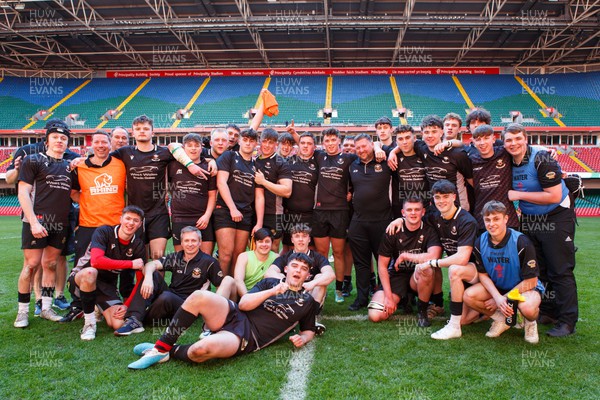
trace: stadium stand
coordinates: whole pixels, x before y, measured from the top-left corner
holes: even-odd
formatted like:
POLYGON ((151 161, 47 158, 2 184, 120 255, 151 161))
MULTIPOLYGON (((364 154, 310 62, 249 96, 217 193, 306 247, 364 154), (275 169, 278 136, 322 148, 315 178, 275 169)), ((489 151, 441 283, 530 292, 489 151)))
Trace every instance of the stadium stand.
POLYGON ((597 114, 600 107, 600 85, 597 83, 600 78, 600 73, 594 72, 585 74, 568 74, 532 75, 524 76, 523 79, 548 107, 554 107, 561 115, 561 120, 568 126, 592 126, 598 124, 598 118, 597 114))
POLYGON ((465 75, 459 77, 464 88, 469 95, 475 106, 482 107, 488 110, 492 115, 492 125, 498 126, 507 125, 501 120, 510 118, 510 111, 520 111, 524 119, 523 124, 527 126, 555 125, 551 118, 541 122, 542 115, 539 111, 539 106, 512 75, 482 76, 469 76, 465 75))
POLYGON ((584 198, 578 198, 575 203, 575 207, 576 213, 578 217, 600 217, 600 195, 596 194, 590 195, 586 194, 584 198))
MULTIPOLYGON (((315 122, 319 120, 317 116, 318 111, 324 107, 326 94, 327 80, 326 76, 294 76, 292 77, 272 77, 270 84, 268 88, 276 97, 279 104, 280 115, 269 118, 265 118, 265 123, 269 124, 284 125, 293 119, 297 123, 304 123, 315 122)), ((334 89, 337 81, 337 77, 334 80, 334 89)))
POLYGON ((247 124, 249 120, 243 116, 248 110, 254 106, 262 88, 265 80, 263 77, 216 77, 212 79, 196 102, 193 108, 194 112, 189 119, 182 120, 179 128, 192 127, 197 125, 237 123, 238 124, 247 124))
MULTIPOLYGON (((561 115, 561 120, 568 126, 600 126, 600 71, 583 74, 526 75, 519 78, 549 107, 554 107, 561 115)), ((457 77, 473 105, 484 107, 492 113, 494 126, 507 125, 511 111, 521 111, 526 126, 556 126, 556 121, 542 113, 542 108, 513 75, 459 75, 457 77)), ((179 127, 233 123, 246 124, 246 112, 254 106, 265 81, 265 77, 213 77, 191 108, 192 114, 189 119, 182 120, 179 127)), ((0 84, 0 129, 22 128, 31 122, 30 118, 40 110, 47 110, 62 100, 86 81, 80 79, 20 78, 6 77, 0 84)), ((388 76, 333 76, 332 107, 338 111, 338 118, 332 119, 333 124, 370 124, 382 115, 390 115, 396 104, 388 76)), ((129 124, 132 118, 143 113, 152 117, 159 128, 170 128, 174 122, 173 115, 177 110, 185 107, 203 82, 205 78, 153 78, 134 96, 124 104, 119 116, 103 124, 105 128, 129 124)), ((445 115, 450 110, 465 116, 469 108, 467 101, 461 94, 451 76, 444 75, 422 76, 395 76, 403 106, 409 110, 408 122, 416 126, 424 116, 430 114, 445 115)), ((117 108, 143 83, 144 79, 128 78, 110 79, 96 78, 58 106, 51 116, 63 119, 70 114, 78 114, 78 121, 73 127, 92 129, 98 126, 104 113, 117 108)), ((283 125, 293 119, 298 122, 323 122, 316 113, 325 106, 327 76, 295 76, 291 77, 272 77, 269 88, 277 97, 280 104, 280 114, 264 122, 275 125, 283 125)), ((40 129, 44 121, 38 121, 29 128, 40 129)))
MULTIPOLYGON (((22 78, 6 77, 0 84, 0 129, 10 129, 21 128, 30 123, 32 116, 41 110, 46 110, 58 102, 83 82, 83 80, 77 79, 35 78, 22 78)), ((39 122, 35 125, 43 126, 43 122, 39 122)))
POLYGON ((573 149, 576 153, 578 158, 582 161, 588 166, 596 172, 600 172, 600 147, 573 147, 573 149))
POLYGON ((371 125, 379 118, 384 115, 391 117, 392 111, 396 106, 388 76, 366 76, 359 78, 347 76, 337 76, 333 78, 332 97, 332 108, 338 112, 338 117, 332 119, 332 123, 339 124, 360 124, 371 125))
POLYGON ((407 119, 408 123, 418 127, 423 117, 430 114, 436 114, 442 117, 449 112, 455 112, 462 116, 466 115, 467 106, 464 99, 450 76, 395 76, 398 88, 402 101, 403 106, 410 112, 412 112, 412 118, 409 113, 407 119))

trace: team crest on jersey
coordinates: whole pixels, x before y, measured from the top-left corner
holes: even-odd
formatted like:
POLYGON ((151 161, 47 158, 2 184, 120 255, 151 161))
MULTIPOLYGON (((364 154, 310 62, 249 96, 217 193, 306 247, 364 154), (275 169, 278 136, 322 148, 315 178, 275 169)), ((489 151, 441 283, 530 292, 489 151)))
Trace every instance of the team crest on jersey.
POLYGON ((341 165, 345 162, 344 161, 342 158, 338 158, 337 163, 341 165))
POLYGON ((532 269, 536 267, 536 260, 531 260, 527 262, 527 264, 531 269, 532 267, 532 269))
POLYGON ((316 168, 314 164, 310 163, 309 165, 308 163, 308 167, 309 169, 314 171, 315 169, 316 171, 316 168))
POLYGON ((198 279, 196 278, 200 278, 201 274, 201 272, 200 268, 194 268, 192 272, 192 277, 198 279))
POLYGON ((546 178, 550 179, 554 179, 556 177, 556 173, 552 171, 551 171, 546 174, 546 178))
POLYGON ((126 251, 126 255, 127 257, 131 257, 133 256, 133 252, 132 248, 128 248, 127 253, 126 251))
POLYGON ((220 277, 223 278, 223 273, 224 272, 220 271, 216 274, 220 277))
POLYGON ((266 168, 271 168, 271 166, 270 162, 266 162, 265 167, 266 168))
POLYGON ((502 168, 506 167, 506 162, 505 164, 504 160, 500 159, 498 160, 497 160, 496 164, 496 168, 499 169, 504 169, 502 168))
POLYGON ((160 160, 160 156, 159 158, 158 154, 154 154, 152 157, 151 161, 155 162, 159 162, 160 160))
POLYGON ((422 244, 424 240, 424 235, 420 235, 418 241, 419 244, 422 244))
POLYGON ((115 248, 116 246, 116 244, 111 244, 111 250, 115 248))
POLYGON ((442 159, 442 163, 449 164, 447 163, 451 163, 450 162, 447 156, 444 156, 442 159))
POLYGON ((182 169, 177 169, 176 174, 182 174, 182 169))
POLYGON ((379 173, 382 172, 382 166, 380 164, 376 164, 374 167, 374 171, 379 173))
POLYGON ((457 235, 457 231, 456 226, 453 226, 451 230, 451 234, 453 235, 457 235))

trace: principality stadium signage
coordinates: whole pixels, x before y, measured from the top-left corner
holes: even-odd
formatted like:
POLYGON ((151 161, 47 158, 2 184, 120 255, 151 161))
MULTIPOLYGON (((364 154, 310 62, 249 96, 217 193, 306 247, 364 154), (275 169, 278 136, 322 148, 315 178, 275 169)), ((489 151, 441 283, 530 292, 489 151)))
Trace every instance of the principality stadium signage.
POLYGON ((500 67, 462 68, 453 68, 449 67, 439 68, 417 68, 404 67, 400 68, 333 68, 279 69, 220 69, 198 70, 126 70, 106 71, 106 78, 144 78, 167 77, 185 77, 248 76, 290 76, 357 75, 496 75, 500 73, 500 67))

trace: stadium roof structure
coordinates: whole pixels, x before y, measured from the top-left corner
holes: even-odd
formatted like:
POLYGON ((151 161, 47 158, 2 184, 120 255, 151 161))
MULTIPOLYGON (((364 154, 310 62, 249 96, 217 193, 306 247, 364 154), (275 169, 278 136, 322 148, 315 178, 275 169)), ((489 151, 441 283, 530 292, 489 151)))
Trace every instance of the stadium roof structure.
POLYGON ((600 1, 568 0, 489 1, 465 0, 439 1, 416 0, 400 1, 351 0, 347 1, 235 0, 13 0, 0 2, 0 66, 2 74, 26 76, 44 71, 64 71, 66 76, 73 74, 93 74, 99 71, 126 69, 221 68, 320 68, 361 67, 496 66, 544 73, 600 69, 600 1))

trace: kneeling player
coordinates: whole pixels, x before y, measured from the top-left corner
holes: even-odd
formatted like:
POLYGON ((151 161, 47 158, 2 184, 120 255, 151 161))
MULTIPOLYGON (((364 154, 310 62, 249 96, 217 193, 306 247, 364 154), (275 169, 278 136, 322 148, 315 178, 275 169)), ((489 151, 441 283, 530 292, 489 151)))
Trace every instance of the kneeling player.
POLYGON ((402 212, 404 219, 403 226, 394 234, 384 234, 378 253, 378 267, 381 284, 383 289, 376 292, 368 306, 368 313, 370 321, 377 322, 388 319, 396 310, 398 304, 402 298, 406 297, 409 289, 418 293, 418 325, 423 328, 431 325, 427 313, 428 306, 433 287, 433 270, 429 268, 421 268, 415 269, 415 264, 423 263, 427 260, 437 259, 441 256, 442 248, 437 235, 433 228, 423 223, 422 218, 425 212, 422 199, 414 196, 404 201, 402 212), (394 264, 389 266, 390 260, 394 260, 394 264))
POLYGON ((301 347, 313 339, 315 332, 315 316, 319 305, 302 287, 312 268, 312 261, 306 254, 296 253, 289 257, 285 281, 272 278, 265 278, 240 299, 239 306, 219 295, 206 291, 196 291, 188 298, 177 312, 167 330, 155 344, 145 343, 135 346, 134 353, 144 356, 141 359, 129 365, 130 369, 143 369, 160 362, 165 362, 171 357, 190 362, 202 362, 216 358, 226 358, 259 350, 273 343, 299 324, 300 333, 290 336, 289 340, 297 347, 301 347), (191 345, 175 345, 178 339, 194 322, 200 315, 213 334, 191 345))
POLYGON ((538 279, 539 269, 536 259, 535 247, 526 235, 507 227, 508 217, 506 206, 498 201, 490 201, 484 205, 482 212, 486 230, 476 241, 474 252, 480 282, 468 288, 464 294, 464 301, 466 305, 492 318, 492 326, 486 334, 487 337, 497 337, 511 327, 505 324, 505 318, 513 315, 513 310, 507 302, 506 293, 516 287, 526 300, 519 303, 518 308, 525 320, 525 340, 530 343, 538 343, 537 320, 543 287, 538 279))
POLYGON ((100 308, 109 328, 116 329, 122 327, 125 308, 118 293, 117 282, 121 270, 126 269, 141 270, 145 264, 146 258, 145 244, 142 238, 136 236, 136 232, 142 225, 144 214, 140 208, 132 205, 124 208, 120 220, 120 224, 115 226, 104 225, 96 229, 85 255, 81 258, 71 274, 77 286, 76 293, 81 299, 83 307, 85 322, 81 334, 81 340, 94 340, 96 331, 96 317, 94 312, 96 305, 100 308))
POLYGON ((199 290, 209 283, 219 288, 216 293, 228 298, 236 286, 232 277, 224 277, 217 260, 208 254, 201 251, 202 237, 200 230, 192 226, 187 226, 177 233, 183 250, 150 262, 145 265, 144 272, 144 279, 141 285, 137 285, 125 314, 126 319, 125 324, 113 332, 117 336, 125 336, 144 331, 143 322, 156 324, 157 320, 165 318, 170 320, 183 303, 194 291, 199 290), (170 283, 167 287, 164 277, 156 270, 170 271, 172 275, 170 283))
MULTIPOLYGON (((431 259, 416 266, 416 269, 426 269, 431 267, 442 268, 448 268, 451 292, 451 301, 450 306, 451 316, 449 322, 445 327, 431 335, 432 339, 444 340, 461 337, 461 324, 467 321, 468 313, 466 308, 463 315, 463 296, 466 284, 473 284, 478 282, 478 275, 475 266, 469 262, 476 236, 477 228, 477 222, 467 211, 455 205, 456 201, 456 186, 447 180, 440 180, 433 185, 431 191, 437 211, 430 216, 430 222, 436 231, 447 257, 442 259, 431 259)), ((397 219, 388 226, 388 233, 402 226, 402 219, 397 219)))

